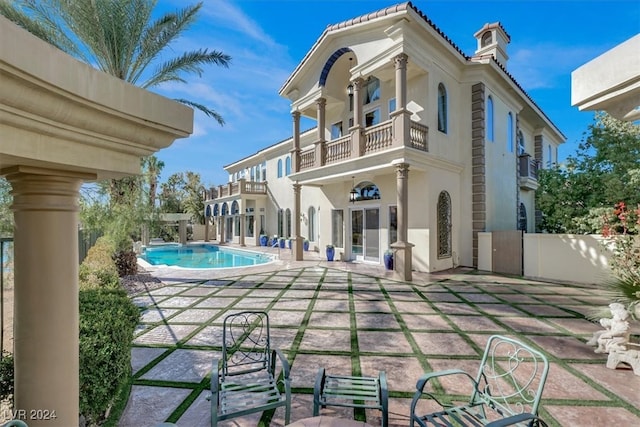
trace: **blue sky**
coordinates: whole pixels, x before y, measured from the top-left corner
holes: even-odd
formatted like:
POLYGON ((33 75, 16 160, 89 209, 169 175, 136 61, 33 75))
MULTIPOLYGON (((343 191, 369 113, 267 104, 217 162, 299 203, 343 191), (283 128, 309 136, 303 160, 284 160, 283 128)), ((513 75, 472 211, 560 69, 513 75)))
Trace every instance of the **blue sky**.
MULTIPOLYGON (((189 170, 199 173, 206 186, 226 183, 228 178, 223 166, 249 155, 264 147, 290 137, 292 129, 289 102, 278 95, 278 90, 327 26, 399 3, 395 0, 205 0, 199 20, 174 46, 176 54, 187 49, 208 48, 222 51, 233 58, 229 69, 214 66, 208 67, 202 77, 188 76, 189 84, 170 84, 154 90, 171 98, 185 98, 205 104, 220 113, 227 123, 222 126, 196 111, 193 136, 176 141, 172 146, 159 152, 158 157, 165 162, 162 181, 173 173, 189 170)), ((416 0, 412 3, 434 22, 467 55, 473 54, 477 43, 472 35, 486 23, 500 21, 510 36, 508 71, 568 138, 558 152, 561 160, 573 154, 593 118, 593 113, 579 111, 570 105, 572 71, 592 59, 640 32, 640 0, 609 1, 577 0, 556 1, 482 0, 416 0)), ((159 11, 173 10, 185 4, 184 0, 159 0, 159 11)))

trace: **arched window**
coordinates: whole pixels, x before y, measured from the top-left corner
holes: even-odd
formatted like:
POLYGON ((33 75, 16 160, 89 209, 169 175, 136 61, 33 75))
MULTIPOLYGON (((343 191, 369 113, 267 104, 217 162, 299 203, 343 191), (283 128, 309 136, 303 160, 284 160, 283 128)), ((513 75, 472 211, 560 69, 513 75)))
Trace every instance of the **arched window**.
POLYGON ((285 163, 285 176, 287 176, 291 174, 291 157, 289 156, 287 156, 285 163))
POLYGON ((368 79, 364 89, 365 89, 364 93, 365 95, 363 104, 365 105, 376 101, 380 99, 380 82, 377 78, 372 76, 368 79))
POLYGON ((520 155, 525 154, 526 150, 526 146, 524 136, 521 130, 520 131, 519 129, 517 138, 518 150, 518 155, 520 155))
POLYGON ((437 237, 438 235, 437 248, 438 258, 444 258, 451 257, 452 253, 452 240, 451 231, 452 227, 451 220, 451 199, 449 193, 443 190, 438 197, 437 208, 437 237))
POLYGON ((519 208, 518 229, 518 230, 527 231, 527 215, 526 208, 524 204, 525 203, 520 203, 519 208))
POLYGON ((491 44, 492 42, 492 33, 491 31, 487 31, 482 35, 481 42, 481 47, 485 47, 491 44))
POLYGON ((494 109, 493 100, 490 95, 487 100, 486 111, 486 136, 489 141, 494 142, 494 109))
POLYGON ((448 109, 447 100, 447 94, 445 86, 441 82, 438 86, 438 130, 444 133, 447 133, 447 107, 448 109))
POLYGON ((514 142, 513 137, 514 139, 513 120, 513 116, 511 112, 509 112, 507 118, 507 148, 508 152, 513 152, 514 150, 514 142))
POLYGON ((283 215, 284 217, 283 210, 284 209, 279 209, 277 213, 278 213, 278 235, 279 237, 283 237, 284 236, 283 231, 284 233, 283 215))
POLYGON ((279 159, 277 165, 277 177, 280 178, 282 177, 282 159, 279 159))
POLYGON ((308 230, 309 240, 312 241, 316 241, 316 213, 315 209, 312 205, 308 210, 308 230))
POLYGON ((266 176, 267 172, 267 166, 266 162, 263 162, 262 167, 262 179, 261 177, 262 182, 263 182, 267 180, 266 176))
POLYGON ((547 168, 551 168, 551 167, 553 163, 552 148, 551 144, 550 143, 547 147, 547 168))
POLYGON ((291 211, 288 207, 285 212, 286 220, 286 233, 285 237, 288 238, 292 237, 291 236, 291 222, 292 218, 291 211))
POLYGON ((256 166, 253 166, 250 171, 250 177, 251 181, 255 181, 256 166))

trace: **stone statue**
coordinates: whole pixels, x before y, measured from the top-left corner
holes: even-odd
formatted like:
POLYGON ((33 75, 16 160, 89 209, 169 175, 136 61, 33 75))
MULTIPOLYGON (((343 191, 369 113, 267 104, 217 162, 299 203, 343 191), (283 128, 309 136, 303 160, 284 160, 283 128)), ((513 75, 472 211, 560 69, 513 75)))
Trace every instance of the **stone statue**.
POLYGON ((626 344, 630 341, 630 327, 628 319, 630 315, 623 304, 619 303, 610 303, 609 307, 613 318, 604 318, 600 320, 600 323, 606 330, 595 332, 593 336, 586 344, 596 346, 595 353, 609 353, 613 350, 627 350, 626 344))

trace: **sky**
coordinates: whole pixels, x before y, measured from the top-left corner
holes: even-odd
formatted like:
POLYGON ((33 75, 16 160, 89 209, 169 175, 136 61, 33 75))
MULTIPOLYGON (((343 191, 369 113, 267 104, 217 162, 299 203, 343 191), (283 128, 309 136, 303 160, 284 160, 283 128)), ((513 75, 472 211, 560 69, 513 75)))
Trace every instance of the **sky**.
MULTIPOLYGON (((398 0, 204 0, 198 21, 172 46, 173 54, 201 48, 221 51, 232 57, 230 67, 206 66, 203 75, 186 75, 187 84, 174 83, 156 87, 153 91, 170 98, 184 98, 204 104, 221 114, 225 121, 224 127, 196 110, 194 118, 194 132, 190 137, 178 140, 156 154, 165 164, 160 181, 165 181, 172 173, 188 171, 199 173, 205 186, 224 184, 229 178, 223 167, 291 136, 292 124, 289 101, 278 94, 280 87, 328 26, 396 4, 398 0)), ((582 65, 640 32, 640 0, 567 0, 563 1, 543 0, 530 1, 510 0, 413 0, 413 4, 437 26, 467 55, 472 55, 476 48, 474 33, 486 23, 499 21, 510 36, 507 70, 568 139, 558 150, 561 161, 574 154, 589 125, 593 123, 593 113, 580 111, 571 105, 571 72, 582 65)), ((159 0, 158 13, 184 8, 185 0, 159 0)), ((302 121, 302 130, 312 127, 315 123, 302 121)))

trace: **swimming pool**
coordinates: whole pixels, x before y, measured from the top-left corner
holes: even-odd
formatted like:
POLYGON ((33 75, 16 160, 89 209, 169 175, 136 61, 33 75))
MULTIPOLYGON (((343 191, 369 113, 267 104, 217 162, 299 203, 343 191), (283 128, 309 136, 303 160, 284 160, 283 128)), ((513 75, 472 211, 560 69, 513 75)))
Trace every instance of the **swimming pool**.
POLYGON ((247 251, 228 248, 215 245, 200 244, 191 244, 189 245, 147 247, 139 258, 153 266, 162 265, 172 266, 186 268, 220 268, 243 267, 264 264, 272 261, 274 259, 269 255, 247 251))

